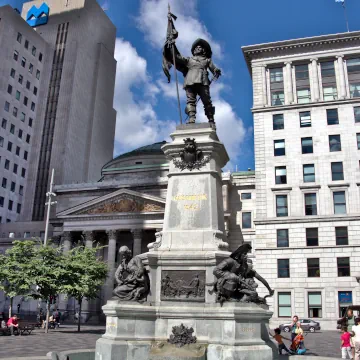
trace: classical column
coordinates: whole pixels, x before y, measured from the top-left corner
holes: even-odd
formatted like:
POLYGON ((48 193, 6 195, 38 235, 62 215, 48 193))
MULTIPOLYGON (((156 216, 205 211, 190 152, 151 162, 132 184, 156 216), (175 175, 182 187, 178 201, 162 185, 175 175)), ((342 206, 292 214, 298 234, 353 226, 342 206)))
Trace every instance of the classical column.
POLYGON ((319 101, 320 98, 319 87, 318 69, 317 60, 319 59, 315 58, 312 58, 311 60, 310 58, 312 70, 312 75, 313 93, 313 97, 314 101, 319 101))
POLYGON ((263 98, 262 100, 264 108, 266 106, 268 106, 267 82, 266 73, 266 65, 262 65, 261 68, 261 75, 262 91, 263 98))
POLYGON ((115 263, 116 253, 116 239, 117 231, 115 230, 109 230, 107 231, 106 231, 108 238, 108 245, 107 250, 108 252, 107 256, 108 270, 108 274, 107 279, 105 283, 104 294, 104 304, 112 297, 112 293, 114 288, 115 263))
POLYGON ((141 254, 142 240, 142 229, 132 229, 131 231, 133 235, 133 256, 135 256, 141 254))
POLYGON ((286 63, 285 61, 286 71, 286 83, 287 85, 285 90, 287 95, 286 102, 288 104, 292 104, 294 101, 293 93, 292 74, 292 69, 291 65, 292 63, 291 61, 287 61, 286 63))
POLYGON ((223 208, 224 212, 227 212, 229 209, 229 197, 228 188, 228 184, 224 184, 222 185, 223 203, 223 208))
POLYGON ((63 253, 67 253, 71 248, 72 242, 72 237, 71 232, 64 232, 62 238, 63 249, 63 253))
POLYGON ((336 56, 338 64, 339 76, 340 94, 339 98, 343 100, 346 96, 345 79, 344 68, 343 55, 339 55, 337 56, 336 56))
POLYGON ((95 237, 93 231, 83 231, 83 233, 85 240, 85 247, 90 248, 94 247, 93 246, 94 240, 95 242, 95 237))

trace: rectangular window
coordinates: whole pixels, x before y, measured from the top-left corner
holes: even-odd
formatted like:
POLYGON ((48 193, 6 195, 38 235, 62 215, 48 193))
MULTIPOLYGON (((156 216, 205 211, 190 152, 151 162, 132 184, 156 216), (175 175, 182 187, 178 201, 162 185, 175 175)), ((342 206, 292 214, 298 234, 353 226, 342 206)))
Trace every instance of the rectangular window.
POLYGON ((10 74, 11 77, 14 78, 15 78, 16 71, 14 71, 16 70, 12 68, 10 74))
POLYGON ((3 147, 4 143, 4 138, 0 136, 0 147, 3 147))
POLYGON ((6 129, 7 125, 7 120, 3 118, 2 121, 1 127, 4 129, 6 129))
POLYGON ((284 96, 284 91, 282 90, 280 91, 272 91, 271 94, 271 100, 272 106, 279 106, 284 105, 285 101, 284 96))
POLYGON ((331 77, 335 76, 335 72, 334 61, 330 61, 328 62, 321 62, 321 74, 322 78, 327 77, 331 77))
POLYGON ((308 314, 309 318, 321 318, 322 316, 322 299, 321 292, 309 292, 308 295, 308 310, 309 308, 308 314))
POLYGON ((307 263, 308 277, 320 277, 320 269, 319 258, 308 258, 307 261, 307 263))
POLYGON ((32 74, 33 72, 34 67, 33 64, 30 63, 29 66, 29 73, 32 74))
POLYGON ((26 107, 28 104, 28 97, 25 96, 23 102, 23 103, 26 107))
POLYGON ((252 198, 251 193, 241 193, 241 200, 248 200, 252 198))
POLYGON ((18 59, 18 55, 19 55, 18 51, 15 50, 13 54, 13 58, 16 62, 18 59))
POLYGON ((356 123, 360 122, 360 107, 354 107, 354 115, 355 123, 356 123))
POLYGON ((329 146, 330 152, 342 151, 341 150, 341 140, 340 135, 329 135, 329 146))
POLYGON ((289 259, 279 259, 277 260, 278 264, 278 278, 289 278, 290 276, 289 259))
POLYGON ((19 108, 15 107, 13 109, 13 116, 16 117, 17 117, 18 113, 18 109, 19 108))
POLYGON ((2 196, 0 196, 0 207, 3 207, 4 205, 4 197, 2 196))
POLYGON ((276 215, 277 217, 281 217, 288 216, 288 208, 287 195, 276 195, 276 215))
POLYGON ((281 68, 272 68, 274 69, 270 69, 270 81, 271 83, 278 82, 283 82, 283 69, 281 68))
POLYGON ((338 258, 337 259, 338 277, 346 277, 350 276, 350 258, 348 257, 340 257, 338 258))
POLYGON ((22 34, 18 32, 17 36, 17 40, 20 44, 22 40, 22 34))
POLYGON ((25 44, 24 45, 25 49, 28 49, 29 45, 29 41, 27 40, 25 40, 25 44))
POLYGON ((36 97, 37 93, 37 89, 38 91, 37 87, 34 86, 33 91, 33 93, 36 97))
POLYGON ((284 118, 283 114, 275 114, 277 115, 273 115, 273 130, 277 130, 284 129, 284 118))
POLYGON ((5 168, 7 170, 9 170, 10 165, 10 161, 7 159, 5 159, 4 169, 5 168))
POLYGON ((299 104, 305 103, 309 103, 311 100, 311 95, 310 88, 303 88, 301 89, 297 89, 297 99, 299 104))
POLYGON ((4 110, 7 112, 9 112, 10 107, 10 103, 6 101, 4 106, 4 110))
POLYGON ((24 238, 30 238, 31 234, 30 236, 30 231, 25 231, 24 234, 24 238))
POLYGON ((346 226, 344 227, 335 227, 336 241, 336 245, 348 245, 348 230, 346 226))
POLYGON ((28 158, 28 151, 24 151, 24 157, 23 155, 24 160, 27 160, 28 158))
POLYGON ((324 101, 329 101, 338 99, 337 98, 337 90, 336 86, 324 86, 323 89, 323 93, 324 101))
POLYGON ((30 136, 28 133, 26 136, 26 142, 29 143, 30 143, 30 136))
POLYGON ((30 81, 27 81, 26 84, 26 89, 28 89, 29 90, 31 85, 30 81))
POLYGON ((347 307, 353 304, 352 296, 352 292, 350 291, 339 291, 338 294, 339 312, 339 317, 344 317, 346 314, 347 307))
POLYGON ((16 148, 16 155, 19 156, 20 152, 20 148, 18 145, 16 148))
POLYGON ((39 81, 40 77, 40 70, 37 70, 36 73, 36 77, 39 81))
POLYGON ((357 140, 357 147, 359 151, 360 148, 360 133, 358 133, 356 134, 357 140))
POLYGON ((7 185, 7 180, 8 179, 4 178, 2 180, 2 187, 6 189, 7 185))
POLYGON ((34 111, 35 111, 35 104, 33 101, 31 104, 31 110, 34 111))
POLYGON ((346 61, 348 73, 360 72, 360 58, 355 58, 353 59, 347 59, 347 61, 346 61))
POLYGON ((29 118, 28 125, 30 127, 32 127, 33 121, 33 119, 31 118, 29 118))
POLYGON ((23 82, 23 76, 20 74, 19 73, 18 81, 21 85, 23 82))
POLYGON ((278 317, 291 317, 292 313, 291 306, 291 293, 289 292, 279 292, 278 295, 278 317))
POLYGON ((25 188, 21 185, 20 184, 19 191, 19 195, 23 195, 23 188, 25 188))
POLYGON ((42 62, 43 56, 43 54, 41 53, 39 53, 39 61, 42 62))
POLYGON ((311 127, 311 115, 310 111, 305 111, 307 112, 301 112, 299 113, 300 123, 300 127, 311 127))
POLYGON ((22 57, 21 64, 22 67, 25 67, 26 65, 26 58, 22 57))
POLYGON ((16 183, 15 182, 11 182, 10 190, 11 192, 15 192, 16 183))
POLYGON ((26 117, 25 113, 22 112, 20 115, 20 120, 23 122, 25 122, 25 117, 26 117))
POLYGON ((314 153, 313 152, 313 144, 312 137, 307 137, 305 138, 301 138, 302 154, 314 153))
POLYGON ((16 175, 18 170, 18 165, 16 164, 14 164, 13 167, 13 171, 16 175))
POLYGON ((317 215, 317 208, 316 193, 308 193, 310 194, 305 194, 305 215, 317 215))
POLYGON ((18 133, 18 137, 21 139, 22 139, 23 131, 22 129, 19 129, 18 133))
POLYGON ((309 68, 307 64, 305 65, 299 65, 295 66, 295 72, 296 80, 310 79, 309 78, 309 68))
POLYGON ((343 167, 343 163, 341 162, 333 162, 331 163, 332 181, 344 180, 343 167))
POLYGON ((12 144, 13 146, 12 142, 8 141, 7 149, 10 153, 12 150, 12 144))
POLYGON ((242 215, 242 228, 244 229, 248 229, 252 228, 251 217, 251 212, 243 212, 242 215))
POLYGON ((17 205, 17 213, 20 214, 21 212, 21 205, 19 202, 17 205))
POLYGON ((309 246, 318 246, 318 228, 306 228, 306 245, 309 246))
POLYGON ((281 156, 285 155, 285 140, 281 139, 283 140, 274 140, 274 156, 281 156))
POLYGON ((20 91, 16 91, 16 99, 19 100, 20 100, 21 95, 20 91))
POLYGON ((26 169, 24 168, 22 168, 22 169, 21 175, 24 179, 26 175, 26 169))
POLYGON ((303 181, 306 182, 315 182, 315 169, 314 164, 306 164, 304 165, 303 166, 303 181))
POLYGON ((12 94, 13 87, 9 84, 7 89, 7 93, 12 94))
POLYGON ((36 56, 36 47, 34 46, 32 46, 32 55, 35 56, 36 56))
POLYGON ((354 83, 350 83, 349 86, 350 84, 350 97, 352 98, 356 98, 360 96, 360 83, 358 82, 354 83))
POLYGON ((289 247, 289 240, 288 229, 277 229, 277 247, 289 247))
POLYGON ((12 211, 13 207, 13 201, 11 200, 9 200, 8 205, 8 210, 12 211))
POLYGON ((275 167, 275 183, 278 184, 286 184, 287 182, 287 177, 286 166, 281 166, 279 167, 275 167))
POLYGON ((338 110, 336 109, 328 109, 326 110, 327 114, 327 124, 330 125, 335 125, 339 124, 338 114, 338 110))
POLYGON ((334 214, 346 214, 346 208, 345 191, 335 191, 337 192, 333 192, 334 210, 334 214))

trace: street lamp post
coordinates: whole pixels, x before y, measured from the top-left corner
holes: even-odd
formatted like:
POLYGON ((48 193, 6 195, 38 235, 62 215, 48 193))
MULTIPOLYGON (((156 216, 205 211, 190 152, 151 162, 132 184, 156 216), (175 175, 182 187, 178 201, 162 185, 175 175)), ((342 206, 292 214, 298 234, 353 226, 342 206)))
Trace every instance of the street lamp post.
POLYGON ((56 195, 53 191, 54 171, 54 169, 52 169, 50 185, 50 189, 49 190, 46 194, 47 199, 48 197, 48 202, 44 204, 48 206, 47 211, 46 224, 45 229, 44 242, 44 246, 46 246, 47 242, 48 235, 49 223, 50 214, 51 206, 56 204, 58 202, 54 201, 51 201, 52 197, 56 197, 56 195))

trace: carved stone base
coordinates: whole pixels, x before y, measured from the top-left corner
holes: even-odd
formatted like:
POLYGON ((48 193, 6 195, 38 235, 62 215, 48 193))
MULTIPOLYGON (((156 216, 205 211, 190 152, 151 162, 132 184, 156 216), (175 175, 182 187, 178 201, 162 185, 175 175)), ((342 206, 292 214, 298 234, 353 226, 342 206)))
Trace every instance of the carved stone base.
MULTIPOLYGON (((206 345, 206 360, 212 360, 247 359, 252 360, 269 360, 275 358, 277 349, 269 338, 266 327, 272 314, 267 308, 252 304, 227 303, 221 308, 219 304, 179 303, 163 304, 148 303, 142 305, 134 303, 125 303, 111 300, 102 308, 107 317, 106 333, 96 343, 96 360, 148 360, 155 342, 162 342, 166 343, 172 333, 172 327, 183 324, 188 327, 192 327, 198 343, 206 345)), ((174 357, 168 356, 163 359, 182 359, 174 355, 174 357)))

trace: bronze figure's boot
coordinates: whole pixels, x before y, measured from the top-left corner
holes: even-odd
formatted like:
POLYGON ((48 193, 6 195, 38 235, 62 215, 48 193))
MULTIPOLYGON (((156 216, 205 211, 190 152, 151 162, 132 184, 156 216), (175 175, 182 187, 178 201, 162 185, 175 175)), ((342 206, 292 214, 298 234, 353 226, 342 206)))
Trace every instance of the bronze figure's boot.
POLYGON ((209 123, 215 123, 214 117, 215 111, 215 107, 211 105, 209 106, 207 106, 204 108, 205 114, 207 117, 209 121, 209 123))
POLYGON ((196 106, 189 104, 188 104, 185 109, 185 112, 188 116, 187 124, 190 124, 195 123, 196 119, 196 106))

